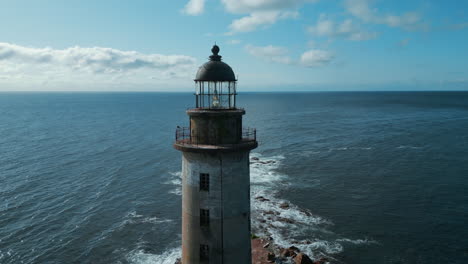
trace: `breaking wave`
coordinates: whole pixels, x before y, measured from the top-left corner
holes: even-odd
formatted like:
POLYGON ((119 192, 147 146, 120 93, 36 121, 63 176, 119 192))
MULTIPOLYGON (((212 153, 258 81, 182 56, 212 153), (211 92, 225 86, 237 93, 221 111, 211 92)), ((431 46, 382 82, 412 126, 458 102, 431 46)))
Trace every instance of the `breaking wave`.
POLYGON ((166 251, 159 255, 147 253, 142 250, 135 250, 131 252, 127 255, 127 259, 130 263, 139 264, 173 264, 175 263, 177 259, 181 257, 181 247, 179 248, 174 248, 166 251))

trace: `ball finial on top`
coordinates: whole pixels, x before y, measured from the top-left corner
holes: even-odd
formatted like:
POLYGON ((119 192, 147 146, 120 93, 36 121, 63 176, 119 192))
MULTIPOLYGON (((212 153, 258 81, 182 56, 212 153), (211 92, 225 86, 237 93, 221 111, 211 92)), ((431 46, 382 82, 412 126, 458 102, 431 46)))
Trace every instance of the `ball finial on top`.
POLYGON ((213 54, 214 55, 218 55, 218 54, 220 50, 220 48, 215 44, 211 50, 213 54))

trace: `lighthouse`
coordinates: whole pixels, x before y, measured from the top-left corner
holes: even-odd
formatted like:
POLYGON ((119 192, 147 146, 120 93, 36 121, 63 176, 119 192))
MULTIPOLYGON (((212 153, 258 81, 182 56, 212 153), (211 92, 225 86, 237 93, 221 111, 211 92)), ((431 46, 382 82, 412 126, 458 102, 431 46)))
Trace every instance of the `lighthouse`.
POLYGON ((177 127, 174 148, 182 152, 182 264, 210 263, 215 264, 251 264, 251 248, 249 156, 250 151, 258 146, 255 129, 244 128, 242 124, 242 118, 245 113, 244 109, 237 107, 237 81, 232 68, 221 60, 218 46, 214 45, 209 60, 199 68, 195 80, 195 107, 186 111, 190 120, 188 128, 182 127, 177 127))

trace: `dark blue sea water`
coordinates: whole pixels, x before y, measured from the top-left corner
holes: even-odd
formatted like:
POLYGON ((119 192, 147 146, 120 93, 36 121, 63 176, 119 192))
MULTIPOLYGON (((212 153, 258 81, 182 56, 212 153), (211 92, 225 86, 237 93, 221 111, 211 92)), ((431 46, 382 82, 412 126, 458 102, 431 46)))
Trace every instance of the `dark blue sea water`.
MULTIPOLYGON (((314 257, 326 255, 336 263, 468 263, 468 93, 458 92, 386 92, 370 93, 244 93, 239 95, 238 105, 246 108, 245 125, 257 128, 260 147, 251 154, 261 162, 251 161, 252 198, 265 195, 270 201, 252 200, 253 229, 256 234, 272 236, 277 244, 287 246, 294 244, 314 257), (289 202, 291 209, 279 209, 278 203, 289 202), (263 215, 266 210, 276 211, 279 215, 263 215)), ((186 109, 194 103, 191 93, 0 93, 0 263, 158 263, 171 264, 180 253, 181 209, 180 184, 180 153, 171 147, 176 125, 187 125, 186 109)))

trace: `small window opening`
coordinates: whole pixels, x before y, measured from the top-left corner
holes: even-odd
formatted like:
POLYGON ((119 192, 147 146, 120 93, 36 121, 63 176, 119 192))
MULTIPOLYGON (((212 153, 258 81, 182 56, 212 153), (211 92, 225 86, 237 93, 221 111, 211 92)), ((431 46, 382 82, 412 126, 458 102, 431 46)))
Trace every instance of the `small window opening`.
POLYGON ((205 173, 200 173, 200 190, 203 191, 209 191, 209 174, 205 173))
POLYGON ((200 209, 200 226, 209 226, 210 218, 210 213, 208 209, 200 209))
POLYGON ((207 245, 200 245, 200 261, 208 261, 209 259, 209 246, 207 245))

